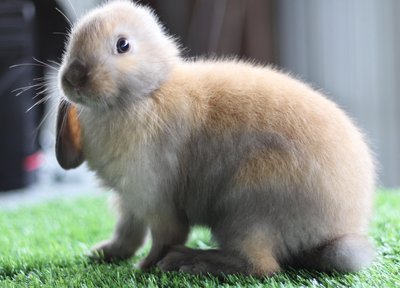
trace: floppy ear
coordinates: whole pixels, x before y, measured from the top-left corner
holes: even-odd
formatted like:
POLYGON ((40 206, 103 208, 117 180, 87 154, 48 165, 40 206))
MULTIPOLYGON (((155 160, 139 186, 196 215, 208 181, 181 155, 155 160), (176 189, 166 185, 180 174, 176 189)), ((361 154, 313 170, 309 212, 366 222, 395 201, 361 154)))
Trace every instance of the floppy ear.
POLYGON ((56 138, 56 157, 58 162, 62 168, 67 169, 71 169, 77 167, 83 163, 84 159, 82 148, 81 137, 81 128, 78 117, 77 112, 77 108, 69 102, 65 101, 61 101, 58 108, 56 138))

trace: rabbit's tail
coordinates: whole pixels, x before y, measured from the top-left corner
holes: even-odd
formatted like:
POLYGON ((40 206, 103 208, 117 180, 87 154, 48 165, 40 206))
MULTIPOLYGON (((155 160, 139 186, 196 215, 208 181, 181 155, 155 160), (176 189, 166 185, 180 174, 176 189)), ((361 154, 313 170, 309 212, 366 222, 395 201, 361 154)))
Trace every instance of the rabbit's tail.
POLYGON ((350 272, 355 272, 370 265, 375 257, 375 251, 372 245, 366 237, 364 236, 353 234, 349 234, 333 240, 323 245, 301 254, 303 255, 297 257, 293 266, 299 268, 312 269, 327 272, 332 272, 336 271, 345 273, 350 272))

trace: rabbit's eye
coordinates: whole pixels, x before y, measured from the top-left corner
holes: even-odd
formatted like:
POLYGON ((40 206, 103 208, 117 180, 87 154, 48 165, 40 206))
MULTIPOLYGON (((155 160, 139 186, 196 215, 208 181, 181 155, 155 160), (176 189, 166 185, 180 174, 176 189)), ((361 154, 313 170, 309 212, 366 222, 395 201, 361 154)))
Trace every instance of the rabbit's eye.
POLYGON ((129 51, 130 47, 129 41, 125 38, 119 38, 116 45, 117 51, 120 55, 121 54, 125 53, 129 51))

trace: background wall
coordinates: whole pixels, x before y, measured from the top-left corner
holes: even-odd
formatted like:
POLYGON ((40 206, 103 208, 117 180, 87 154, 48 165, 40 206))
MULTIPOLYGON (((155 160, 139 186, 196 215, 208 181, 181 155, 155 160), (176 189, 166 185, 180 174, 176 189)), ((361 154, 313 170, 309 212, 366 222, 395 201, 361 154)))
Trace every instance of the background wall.
POLYGON ((400 65, 399 48, 400 2, 395 0, 295 0, 278 0, 277 5, 277 31, 280 65, 326 92, 330 98, 341 105, 365 131, 381 165, 380 179, 383 185, 393 187, 400 185, 400 128, 400 90, 399 73, 400 65))
MULTIPOLYGON (((400 82, 397 78, 399 74, 400 58, 396 52, 400 50, 400 38, 398 27, 400 27, 400 1, 394 0, 251 0, 142 0, 143 3, 152 5, 170 32, 180 37, 181 41, 188 49, 184 54, 189 56, 209 54, 226 55, 236 54, 246 58, 254 58, 263 63, 277 64, 285 70, 312 84, 315 88, 323 90, 329 97, 340 105, 362 128, 367 135, 381 165, 380 178, 381 184, 387 187, 400 187, 400 132, 398 125, 400 118, 400 82)), ((83 1, 75 0, 60 0, 73 19, 75 14, 71 8, 70 2, 78 15, 100 0, 83 1)))

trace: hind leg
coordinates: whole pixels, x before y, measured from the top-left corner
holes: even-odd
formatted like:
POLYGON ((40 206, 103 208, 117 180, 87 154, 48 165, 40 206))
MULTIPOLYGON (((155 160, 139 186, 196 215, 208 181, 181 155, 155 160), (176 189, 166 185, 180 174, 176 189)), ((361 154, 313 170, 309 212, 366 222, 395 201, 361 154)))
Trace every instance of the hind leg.
POLYGON ((164 208, 164 211, 160 212, 160 216, 156 218, 149 222, 152 238, 152 246, 150 251, 146 258, 141 261, 139 265, 141 269, 146 270, 151 268, 155 266, 166 254, 171 247, 177 245, 183 245, 186 241, 189 230, 189 227, 186 221, 182 221, 176 214, 164 208))
POLYGON ((220 249, 202 250, 192 249, 182 246, 174 246, 157 265, 162 271, 176 271, 185 272, 193 274, 210 274, 218 276, 225 274, 245 274, 259 277, 271 275, 280 271, 280 267, 272 253, 271 246, 254 234, 245 238, 236 245, 220 249))
POLYGON ((327 272, 332 272, 334 271, 347 273, 348 272, 355 272, 370 265, 375 257, 375 251, 373 247, 366 237, 364 236, 354 234, 350 234, 335 239, 321 246, 306 252, 299 256, 293 264, 296 267, 317 270, 327 272))
POLYGON ((248 263, 238 255, 235 253, 225 251, 217 249, 203 250, 197 249, 193 249, 183 246, 173 246, 167 254, 157 265, 162 271, 176 271, 194 274, 209 274, 214 275, 246 273, 248 269, 248 263))

